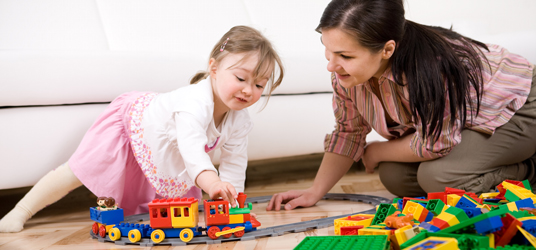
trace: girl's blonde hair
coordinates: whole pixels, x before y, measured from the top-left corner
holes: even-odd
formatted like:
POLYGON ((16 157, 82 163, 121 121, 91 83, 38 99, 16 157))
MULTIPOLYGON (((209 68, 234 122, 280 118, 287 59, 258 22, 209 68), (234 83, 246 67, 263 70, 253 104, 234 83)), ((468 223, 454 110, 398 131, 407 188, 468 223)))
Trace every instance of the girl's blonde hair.
MULTIPOLYGON (((248 53, 250 56, 258 52, 259 60, 254 70, 253 75, 256 81, 269 74, 268 89, 268 99, 274 90, 281 84, 284 74, 284 70, 280 58, 272 46, 269 40, 264 37, 260 32, 253 28, 246 26, 235 26, 228 31, 219 41, 214 47, 209 58, 213 58, 218 64, 226 56, 230 53, 236 54, 243 53, 248 53), (278 73, 276 80, 276 72, 278 73)), ((205 71, 201 71, 194 75, 189 84, 194 84, 208 77, 209 73, 205 71)), ((248 56, 239 61, 238 64, 248 56)))

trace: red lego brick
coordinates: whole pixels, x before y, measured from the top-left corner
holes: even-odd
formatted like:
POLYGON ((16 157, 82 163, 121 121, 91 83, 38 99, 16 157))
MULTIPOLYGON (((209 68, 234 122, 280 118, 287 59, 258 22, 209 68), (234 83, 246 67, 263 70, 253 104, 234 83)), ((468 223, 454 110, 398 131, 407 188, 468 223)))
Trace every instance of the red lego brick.
POLYGON ((221 198, 216 200, 204 200, 204 204, 205 220, 206 226, 219 225, 224 225, 229 224, 229 203, 221 198))
POLYGON ((353 226, 341 227, 340 230, 340 235, 358 235, 358 231, 364 227, 363 225, 359 225, 357 226, 353 226))
POLYGON ((442 201, 443 201, 443 203, 447 204, 446 194, 443 192, 435 192, 433 193, 428 193, 427 196, 428 200, 438 199, 442 201))
POLYGON ((148 204, 150 217, 150 224, 152 228, 172 228, 170 213, 170 203, 174 199, 156 199, 148 204))
POLYGON ((502 224, 503 222, 503 227, 499 230, 495 232, 494 231, 496 246, 503 246, 507 245, 516 234, 518 231, 517 226, 521 226, 523 222, 521 222, 514 217, 508 213, 503 217, 501 218, 502 224))

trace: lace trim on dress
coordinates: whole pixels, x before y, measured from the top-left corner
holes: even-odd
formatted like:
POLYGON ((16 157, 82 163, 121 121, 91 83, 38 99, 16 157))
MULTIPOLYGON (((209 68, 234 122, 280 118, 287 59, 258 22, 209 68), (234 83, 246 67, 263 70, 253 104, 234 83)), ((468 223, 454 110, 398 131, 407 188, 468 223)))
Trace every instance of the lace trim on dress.
POLYGON ((182 174, 178 176, 174 177, 160 173, 154 163, 150 147, 146 145, 143 139, 144 135, 144 129, 140 126, 143 119, 143 112, 157 94, 158 93, 146 93, 139 97, 132 105, 129 117, 130 115, 129 129, 131 146, 135 157, 141 169, 149 182, 158 194, 166 198, 179 197, 183 196, 195 185, 187 175, 180 178, 182 174))

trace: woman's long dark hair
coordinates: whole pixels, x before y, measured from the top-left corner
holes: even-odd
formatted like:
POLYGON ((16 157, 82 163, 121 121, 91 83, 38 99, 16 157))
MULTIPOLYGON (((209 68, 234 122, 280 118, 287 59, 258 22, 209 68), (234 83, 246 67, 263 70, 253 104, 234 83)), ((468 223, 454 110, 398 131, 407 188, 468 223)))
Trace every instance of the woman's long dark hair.
POLYGON ((485 58, 476 46, 488 49, 485 44, 461 35, 449 29, 423 25, 405 19, 405 14, 402 0, 333 0, 327 6, 316 29, 320 34, 323 29, 339 28, 354 34, 359 43, 374 53, 379 52, 389 40, 395 40, 397 47, 389 62, 396 84, 403 85, 404 75, 408 87, 410 107, 415 123, 420 122, 422 126, 422 138, 431 137, 434 142, 439 138, 443 125, 445 105, 449 99, 451 126, 455 123, 457 119, 461 119, 462 125, 466 123, 468 105, 472 115, 479 113, 483 82, 482 72, 483 66, 481 57, 485 58), (471 97, 471 85, 476 91, 476 108, 471 97))

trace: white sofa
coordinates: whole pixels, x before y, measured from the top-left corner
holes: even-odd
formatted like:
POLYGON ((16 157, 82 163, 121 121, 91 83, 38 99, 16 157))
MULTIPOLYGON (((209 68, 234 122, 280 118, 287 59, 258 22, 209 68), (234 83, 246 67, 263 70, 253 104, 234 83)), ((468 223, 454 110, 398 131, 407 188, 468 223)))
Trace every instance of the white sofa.
MULTIPOLYGON (((257 28, 271 40, 281 56, 286 70, 284 82, 261 113, 256 106, 249 109, 256 126, 250 135, 249 159, 257 160, 323 152, 323 137, 333 129, 334 122, 331 107, 331 86, 319 34, 314 31, 328 0, 280 0, 264 1, 246 0, 160 1, 136 0, 0 0, 0 171, 0 190, 33 185, 44 174, 67 160, 76 148, 83 135, 98 115, 112 99, 121 93, 134 90, 164 92, 186 85, 193 74, 206 68, 208 54, 215 42, 233 25, 247 25, 257 28)), ((453 25, 455 30, 485 42, 498 43, 536 63, 536 32, 536 1, 466 0, 405 0, 408 19, 427 24, 448 27, 453 25)), ((376 133, 367 140, 381 139, 376 133)))

